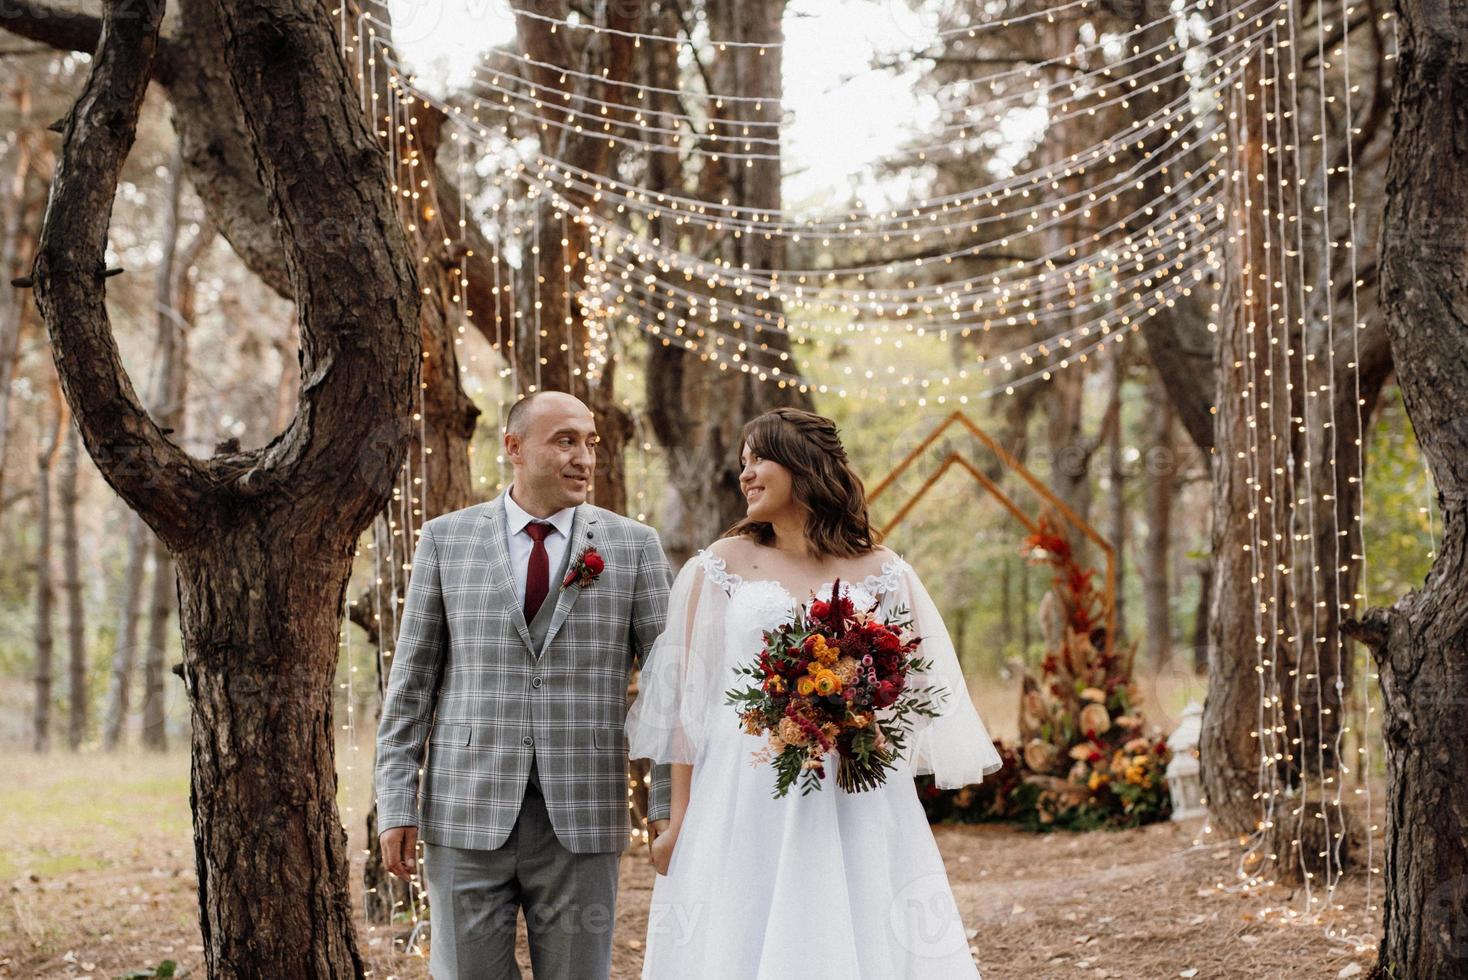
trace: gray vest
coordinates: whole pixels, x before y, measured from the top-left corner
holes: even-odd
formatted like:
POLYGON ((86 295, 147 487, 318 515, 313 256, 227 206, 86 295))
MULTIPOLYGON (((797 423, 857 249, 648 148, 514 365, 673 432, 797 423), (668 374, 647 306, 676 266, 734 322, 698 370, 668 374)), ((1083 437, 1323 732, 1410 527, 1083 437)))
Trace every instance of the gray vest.
POLYGON ((533 621, 527 624, 537 659, 543 652, 546 636, 561 594, 560 585, 569 569, 572 557, 569 540, 557 569, 551 569, 548 581, 548 591, 533 621))
MULTIPOLYGON (((527 624, 533 647, 537 659, 543 654, 546 636, 560 597, 560 584, 565 578, 572 559, 570 542, 568 541, 558 568, 552 569, 548 581, 549 589, 533 621, 527 624)), ((538 769, 533 755, 529 774, 529 783, 539 791, 540 787, 538 769)))

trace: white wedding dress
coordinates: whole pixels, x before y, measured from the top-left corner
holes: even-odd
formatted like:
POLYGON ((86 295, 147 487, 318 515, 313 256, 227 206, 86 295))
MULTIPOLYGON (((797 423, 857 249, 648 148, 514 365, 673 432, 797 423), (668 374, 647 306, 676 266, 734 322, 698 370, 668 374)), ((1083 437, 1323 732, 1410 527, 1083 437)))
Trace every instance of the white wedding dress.
POLYGON ((905 606, 922 641, 918 654, 934 662, 926 681, 949 691, 938 718, 921 718, 898 769, 877 789, 852 794, 834 785, 834 752, 820 790, 801 796, 799 783, 782 799, 773 799, 774 771, 770 763, 751 760, 767 737, 747 734, 724 692, 745 685, 733 668, 753 660, 763 645, 763 631, 789 619, 797 600, 778 580, 744 580, 711 551, 701 551, 680 570, 671 592, 667 627, 649 656, 627 724, 631 757, 693 764, 690 800, 666 876, 657 876, 651 900, 643 973, 644 980, 680 980, 691 977, 733 980, 903 980, 978 978, 965 928, 911 776, 930 771, 945 789, 974 783, 1000 767, 1000 759, 968 695, 951 640, 930 597, 907 562, 891 555, 878 573, 842 587, 860 609, 880 600, 880 614, 905 606))

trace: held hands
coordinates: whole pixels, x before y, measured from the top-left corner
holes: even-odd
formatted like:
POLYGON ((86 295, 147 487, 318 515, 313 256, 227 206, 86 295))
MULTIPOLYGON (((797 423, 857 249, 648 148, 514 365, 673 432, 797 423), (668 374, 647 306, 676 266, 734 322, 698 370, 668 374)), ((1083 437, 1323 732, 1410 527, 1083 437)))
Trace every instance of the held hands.
POLYGON ((650 822, 650 861, 659 875, 667 875, 678 834, 679 827, 666 819, 650 822))
POLYGON ((385 830, 379 836, 379 842, 383 863, 389 872, 405 881, 411 879, 414 874, 418 832, 416 826, 403 826, 385 830))

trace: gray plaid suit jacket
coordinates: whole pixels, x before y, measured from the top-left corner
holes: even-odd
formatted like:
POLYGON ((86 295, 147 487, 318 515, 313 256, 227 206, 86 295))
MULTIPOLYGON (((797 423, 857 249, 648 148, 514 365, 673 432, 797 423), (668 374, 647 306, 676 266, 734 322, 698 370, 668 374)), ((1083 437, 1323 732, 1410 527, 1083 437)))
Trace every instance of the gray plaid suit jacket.
MULTIPOLYGON (((578 853, 623 851, 629 840, 625 723, 628 670, 648 652, 664 627, 671 572, 654 529, 591 504, 577 506, 568 547, 570 564, 590 545, 606 560, 603 573, 585 588, 552 582, 547 602, 557 602, 541 650, 536 652, 515 591, 507 543, 504 495, 427 521, 421 529, 377 736, 375 782, 380 830, 416 825, 424 842, 461 848, 494 849, 505 842, 519 813, 533 757, 552 826, 566 849, 578 853)), ((650 810, 654 818, 668 814, 670 781, 666 766, 653 779, 650 810)))

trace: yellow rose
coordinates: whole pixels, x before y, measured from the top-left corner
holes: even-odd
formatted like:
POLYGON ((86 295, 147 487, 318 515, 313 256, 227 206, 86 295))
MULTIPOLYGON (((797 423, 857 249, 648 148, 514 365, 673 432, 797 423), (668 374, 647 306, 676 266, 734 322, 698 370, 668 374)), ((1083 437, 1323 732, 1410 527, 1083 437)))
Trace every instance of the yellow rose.
POLYGON ((822 696, 827 696, 837 693, 841 688, 840 680, 835 674, 827 670, 821 672, 815 680, 815 691, 822 696))
POLYGON ((797 682, 797 693, 803 697, 807 697, 815 690, 816 684, 815 680, 809 675, 804 675, 799 678, 797 682))

